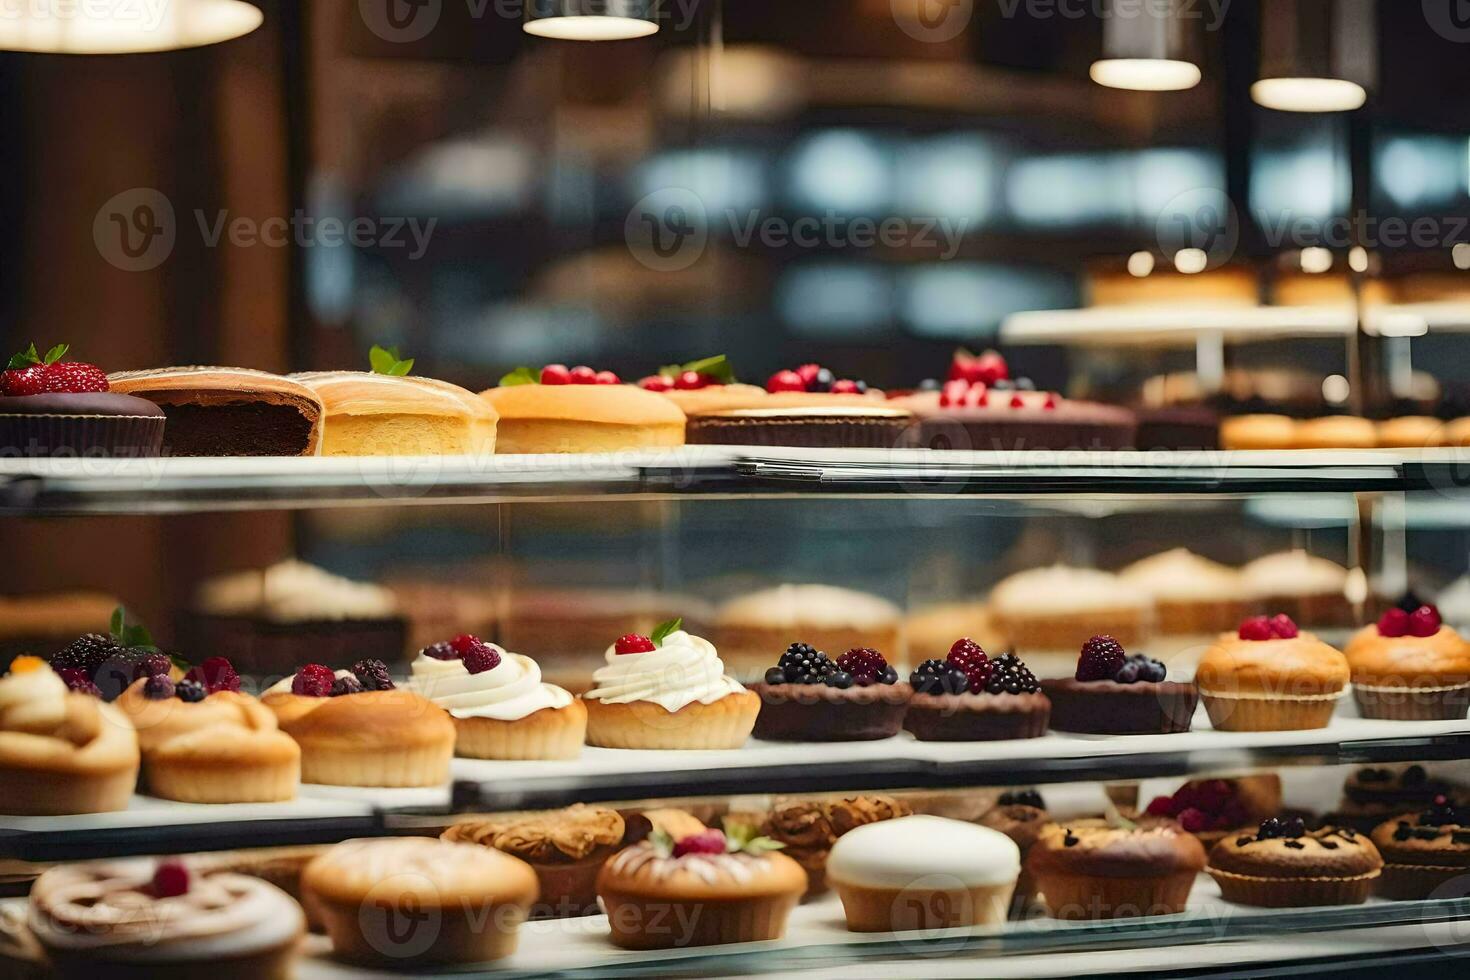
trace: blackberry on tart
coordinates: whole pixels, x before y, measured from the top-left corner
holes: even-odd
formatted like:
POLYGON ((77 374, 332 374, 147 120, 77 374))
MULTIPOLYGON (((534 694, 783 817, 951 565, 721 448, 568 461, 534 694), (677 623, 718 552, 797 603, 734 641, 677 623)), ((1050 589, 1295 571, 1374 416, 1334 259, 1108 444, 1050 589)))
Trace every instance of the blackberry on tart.
POLYGON ((748 685, 762 700, 754 731, 755 738, 776 741, 866 741, 892 737, 899 732, 913 690, 879 651, 869 648, 853 648, 834 660, 805 642, 792 643, 773 668, 767 669, 763 682, 748 685))
POLYGON ((991 659, 975 641, 967 638, 955 641, 946 659, 924 661, 910 677, 914 693, 904 725, 920 741, 989 741, 1039 737, 1046 732, 1051 710, 1049 699, 1026 664, 1012 653, 991 659))
POLYGON ((1189 731, 1198 702, 1198 692, 1193 684, 1167 680, 1167 668, 1162 662, 1140 655, 1129 656, 1119 642, 1111 636, 1094 636, 1082 647, 1075 677, 1043 681, 1043 687, 1052 703, 1052 727, 1059 731, 1086 734, 1136 735, 1147 734, 1168 734, 1189 731))

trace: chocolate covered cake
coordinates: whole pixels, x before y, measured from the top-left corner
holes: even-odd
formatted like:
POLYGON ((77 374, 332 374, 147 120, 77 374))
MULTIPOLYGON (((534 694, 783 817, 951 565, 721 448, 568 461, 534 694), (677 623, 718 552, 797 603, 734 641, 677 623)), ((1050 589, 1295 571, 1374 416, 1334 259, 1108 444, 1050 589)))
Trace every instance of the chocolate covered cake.
POLYGON ((839 448, 889 449, 905 445, 914 419, 910 412, 897 408, 860 405, 813 405, 800 407, 740 409, 696 413, 688 418, 685 438, 689 444, 739 445, 828 449, 839 448))
POLYGON ((1133 448, 1137 426, 1134 415, 1126 409, 1094 403, 1069 401, 1054 394, 1000 388, 958 398, 942 393, 927 392, 899 400, 913 410, 918 419, 917 445, 931 449, 969 451, 1095 451, 1133 448))
POLYGON ((113 390, 138 395, 159 406, 168 419, 163 449, 165 455, 192 457, 250 456, 319 456, 324 408, 320 397, 304 385, 269 373, 239 368, 201 367, 174 367, 153 370, 118 373, 109 377, 113 390))
POLYGON ((164 437, 165 414, 149 401, 113 391, 107 376, 100 368, 87 363, 63 360, 69 349, 64 343, 53 347, 42 356, 34 344, 10 358, 0 376, 0 458, 129 457, 157 457, 164 437))

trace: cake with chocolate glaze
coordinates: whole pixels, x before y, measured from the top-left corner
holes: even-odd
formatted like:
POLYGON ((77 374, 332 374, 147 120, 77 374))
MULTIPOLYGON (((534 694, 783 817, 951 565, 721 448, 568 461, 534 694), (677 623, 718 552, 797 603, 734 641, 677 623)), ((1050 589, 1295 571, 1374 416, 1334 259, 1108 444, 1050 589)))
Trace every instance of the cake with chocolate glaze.
POLYGON ((162 446, 165 424, 164 413, 151 402, 114 390, 106 374, 94 365, 63 360, 69 345, 57 345, 42 356, 32 343, 26 350, 13 356, 0 374, 0 458, 157 457, 162 446))
POLYGON ((1308 833, 1301 818, 1283 820, 1274 817, 1266 819, 1255 833, 1227 836, 1211 850, 1206 871, 1216 880, 1226 901, 1258 907, 1287 908, 1363 904, 1381 873, 1385 862, 1371 839, 1349 828, 1326 827, 1308 833))
POLYGON ((1168 670, 1162 662, 1142 656, 1129 657, 1121 644, 1110 636, 1093 636, 1082 648, 1074 677, 1043 681, 1042 686, 1051 702, 1051 727, 1058 731, 1088 734, 1138 735, 1175 733, 1189 731, 1200 694, 1193 684, 1166 680, 1168 670))
POLYGON ((144 398, 161 408, 167 419, 163 449, 164 455, 188 457, 279 456, 315 456, 320 454, 324 408, 321 398, 301 383, 266 372, 243 368, 191 366, 123 372, 108 377, 113 391, 144 398))

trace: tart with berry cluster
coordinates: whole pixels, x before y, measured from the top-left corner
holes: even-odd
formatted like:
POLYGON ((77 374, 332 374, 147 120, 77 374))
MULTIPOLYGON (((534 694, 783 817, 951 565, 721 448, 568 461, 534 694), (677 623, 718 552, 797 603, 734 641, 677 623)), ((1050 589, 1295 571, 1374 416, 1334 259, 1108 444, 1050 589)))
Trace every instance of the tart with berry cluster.
POLYGON ((1470 706, 1470 642, 1442 621, 1437 607, 1423 604, 1411 612, 1396 607, 1386 611, 1376 624, 1359 631, 1344 650, 1352 673, 1353 693, 1362 716, 1369 718, 1395 720, 1452 720, 1465 718, 1470 706))
POLYGON ((600 452, 673 447, 685 444, 685 414, 677 405, 656 393, 625 384, 613 372, 554 364, 537 371, 521 367, 502 378, 499 386, 481 393, 499 415, 495 452, 550 454, 600 452))
POLYGON ((127 622, 128 612, 122 607, 117 607, 112 614, 109 634, 86 633, 50 657, 50 665, 64 680, 68 688, 79 693, 89 694, 109 702, 114 701, 137 680, 157 675, 170 675, 176 673, 172 659, 155 645, 147 629, 140 624, 127 622))
POLYGON ((1087 734, 1143 735, 1188 732, 1200 695, 1193 684, 1167 681, 1167 668, 1162 662, 1140 655, 1129 656, 1119 642, 1111 636, 1094 636, 1083 645, 1074 677, 1043 681, 1043 687, 1052 704, 1051 727, 1059 731, 1087 734))
POLYGON ((58 344, 42 355, 32 343, 26 350, 11 357, 5 370, 0 372, 0 457, 43 458, 72 457, 158 457, 164 441, 165 412, 150 401, 114 391, 105 372, 91 364, 63 360, 69 349, 67 344, 58 344))
POLYGON ((830 370, 817 364, 805 364, 795 370, 782 370, 768 379, 766 398, 746 407, 704 408, 690 412, 687 440, 692 444, 750 445, 776 447, 829 448, 893 448, 907 443, 914 416, 904 407, 887 402, 883 394, 859 380, 837 379, 830 370))
POLYGON ((637 387, 665 396, 688 415, 698 412, 759 407, 767 398, 766 389, 753 385, 739 383, 727 358, 723 354, 683 364, 662 367, 657 374, 641 378, 637 387))
POLYGON ((602 868, 595 887, 608 915, 612 942, 621 948, 638 950, 680 948, 782 939, 789 914, 807 888, 807 876, 798 863, 779 852, 782 845, 741 825, 729 824, 724 831, 712 829, 678 839, 656 830, 649 839, 616 853, 602 868))
POLYGON ((211 658, 176 682, 165 672, 136 680, 116 703, 136 728, 143 759, 143 782, 150 795, 189 803, 239 803, 284 801, 295 797, 301 774, 301 751, 291 737, 281 731, 274 714, 254 698, 240 693, 240 677, 225 658, 211 658))
POLYGON ((349 786, 388 787, 435 786, 446 782, 457 736, 453 721, 445 710, 414 691, 398 689, 383 661, 367 660, 354 664, 351 670, 335 671, 318 664, 307 665, 267 690, 261 701, 275 713, 281 728, 301 745, 302 782, 349 786))
POLYGON ((1254 834, 1229 835, 1212 849, 1206 871, 1216 880, 1226 901, 1257 907, 1284 908, 1363 904, 1384 869, 1384 859, 1371 839, 1349 828, 1325 827, 1308 833, 1301 818, 1280 819, 1274 817, 1264 820, 1254 834))
POLYGON ((1214 728, 1228 731, 1283 731, 1327 728, 1338 701, 1345 695, 1351 672, 1344 655, 1312 634, 1300 631, 1292 619, 1283 614, 1270 618, 1263 616, 1245 621, 1236 634, 1223 634, 1203 656, 1195 679, 1214 728))
POLYGON ((1416 814, 1408 814, 1385 822, 1373 830, 1372 839, 1386 862, 1376 893, 1382 897, 1397 900, 1464 897, 1470 892, 1470 824, 1446 796, 1438 796, 1428 808, 1416 814))
POLYGON ((1454 801, 1456 789, 1447 781, 1432 775, 1423 765, 1414 764, 1404 767, 1365 767, 1354 771, 1345 781, 1338 807, 1327 819, 1340 826, 1350 826, 1364 833, 1370 833, 1388 818, 1429 807, 1437 796, 1445 796, 1454 801))
POLYGON ((510 652, 467 633, 426 647, 413 662, 410 688, 448 711, 457 730, 456 755, 468 758, 514 760, 571 759, 579 757, 586 735, 587 709, 562 688, 542 682, 540 667, 532 659, 510 652))
POLYGON ((956 640, 945 660, 927 660, 913 672, 909 680, 914 692, 903 726, 918 739, 928 741, 989 741, 1040 737, 1046 733, 1052 704, 1027 665, 1012 653, 991 659, 973 639, 956 640))
POLYGON ((749 687, 763 701, 754 731, 756 738, 777 741, 865 741, 892 737, 901 731, 903 716, 912 691, 879 651, 869 648, 852 649, 833 660, 807 643, 795 642, 766 673, 764 681, 749 687))

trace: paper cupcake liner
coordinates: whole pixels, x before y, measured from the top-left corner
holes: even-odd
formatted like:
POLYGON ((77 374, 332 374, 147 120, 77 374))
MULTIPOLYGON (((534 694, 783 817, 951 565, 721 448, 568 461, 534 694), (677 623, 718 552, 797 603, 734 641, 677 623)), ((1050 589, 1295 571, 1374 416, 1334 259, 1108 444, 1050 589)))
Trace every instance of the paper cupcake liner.
POLYGON ((134 416, 43 415, 0 415, 0 458, 134 458, 157 457, 161 453, 165 423, 164 417, 134 416))
POLYGON ((692 902, 604 893, 602 897, 608 916, 612 942, 621 948, 636 950, 672 949, 777 940, 784 937, 789 915, 799 896, 790 893, 771 896, 758 896, 730 901, 692 902))
POLYGON ((588 715, 587 744, 607 748, 640 749, 731 749, 741 747, 750 738, 760 707, 760 698, 750 691, 740 691, 726 696, 710 704, 692 703, 672 713, 652 702, 612 704, 591 699, 584 700, 588 715))
POLYGON ((439 786, 447 781, 455 744, 447 739, 443 744, 417 747, 397 747, 377 743, 347 748, 315 744, 308 738, 302 745, 301 782, 313 784, 389 788, 439 786))
POLYGON ((499 760, 568 760, 580 757, 585 740, 587 724, 587 710, 581 701, 575 700, 564 708, 545 708, 519 720, 509 721, 479 717, 467 718, 453 718, 457 736, 455 754, 464 758, 499 760))
POLYGON ((144 758, 144 780, 151 795, 179 802, 204 804, 257 803, 287 801, 295 798, 300 780, 300 764, 294 759, 288 763, 245 767, 233 765, 212 769, 201 767, 196 761, 183 765, 153 756, 144 758))
POLYGON ((1315 730, 1328 727, 1338 701, 1349 692, 1345 691, 1336 694, 1286 697, 1257 697, 1202 691, 1201 696, 1213 727, 1218 730, 1239 732, 1315 730))
POLYGON ((1362 716, 1369 719, 1417 721, 1464 719, 1470 711, 1470 685, 1462 685, 1435 687, 1393 687, 1354 683, 1353 694, 1362 716))
POLYGON ((1103 877, 1062 873, 1041 874, 1037 876, 1037 886, 1052 917, 1067 920, 1094 920, 1174 914, 1183 912, 1197 875, 1192 871, 1157 877, 1103 877))
POLYGON ((1426 900, 1432 898, 1457 898, 1470 897, 1470 867, 1415 865, 1388 863, 1384 867, 1375 889, 1375 894, 1382 898, 1394 900, 1426 900))
POLYGON ((1016 890, 1016 881, 973 888, 923 888, 921 882, 905 889, 875 888, 833 881, 833 887, 842 901, 848 929, 854 932, 896 932, 996 925, 1006 921, 1016 890))
POLYGON ((1267 908, 1296 908, 1363 904, 1381 873, 1377 870, 1353 877, 1315 877, 1275 878, 1235 874, 1206 867, 1207 871, 1219 885, 1223 897, 1232 903, 1267 908))

